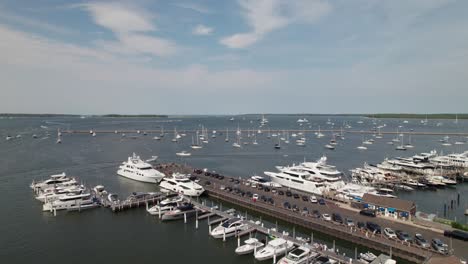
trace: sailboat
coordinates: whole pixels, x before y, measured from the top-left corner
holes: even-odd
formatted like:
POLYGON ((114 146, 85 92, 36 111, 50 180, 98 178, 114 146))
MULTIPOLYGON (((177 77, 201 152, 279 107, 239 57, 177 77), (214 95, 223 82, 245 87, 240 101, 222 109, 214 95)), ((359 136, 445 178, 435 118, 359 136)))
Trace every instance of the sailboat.
POLYGON ((174 129, 174 138, 170 141, 174 142, 178 142, 179 137, 180 139, 180 134, 179 136, 175 127, 174 129))
POLYGON ((325 136, 323 135, 325 134, 321 133, 320 125, 318 128, 318 131, 316 135, 317 135, 317 138, 321 138, 325 136))
POLYGON ((237 148, 241 148, 242 147, 240 143, 240 135, 237 136, 237 141, 232 144, 233 147, 237 148))
POLYGON ((379 125, 378 129, 378 133, 375 137, 375 138, 380 139, 384 138, 383 137, 383 136, 381 132, 381 128, 379 125))
POLYGON ((252 143, 254 145, 258 145, 257 139, 256 138, 256 134, 252 135, 254 136, 254 139, 252 143))
POLYGON ((196 135, 196 144, 195 144, 193 135, 192 137, 192 143, 191 148, 194 149, 201 149, 202 147, 199 143, 199 133, 197 130, 196 135))
POLYGON ((403 133, 401 136, 401 145, 400 145, 395 148, 396 150, 400 150, 404 151, 408 149, 403 145, 403 133))
POLYGON ((409 135, 409 137, 408 144, 405 144, 404 147, 407 148, 414 148, 414 147, 411 143, 411 135, 409 135))
POLYGON ((280 143, 281 141, 279 137, 278 138, 278 142, 279 143, 275 144, 274 148, 277 149, 281 149, 281 144, 280 143))
POLYGON ((57 131, 57 137, 56 144, 58 144, 62 143, 61 137, 61 133, 59 129, 57 131))
POLYGON ((225 142, 229 142, 229 133, 227 128, 226 130, 226 135, 225 142))

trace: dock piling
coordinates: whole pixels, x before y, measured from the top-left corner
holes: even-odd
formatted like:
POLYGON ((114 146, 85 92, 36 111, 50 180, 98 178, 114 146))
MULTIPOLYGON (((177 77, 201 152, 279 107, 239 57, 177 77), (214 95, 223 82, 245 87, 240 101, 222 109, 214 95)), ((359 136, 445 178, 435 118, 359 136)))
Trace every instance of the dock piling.
POLYGON ((184 224, 188 223, 187 222, 187 216, 185 212, 184 214, 184 224))

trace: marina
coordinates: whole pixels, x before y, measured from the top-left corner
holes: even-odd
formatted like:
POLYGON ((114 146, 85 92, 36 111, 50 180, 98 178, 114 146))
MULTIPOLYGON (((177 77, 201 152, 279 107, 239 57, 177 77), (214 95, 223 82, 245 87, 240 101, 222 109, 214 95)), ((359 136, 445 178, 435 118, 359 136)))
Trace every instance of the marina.
MULTIPOLYGON (((277 255, 276 262, 290 253, 311 252, 310 262, 322 257, 344 263, 369 260, 382 254, 413 263, 423 263, 441 255, 443 260, 451 256, 463 255, 463 248, 466 242, 444 236, 444 231, 454 229, 428 219, 424 212, 433 212, 423 208, 423 212, 419 212, 419 202, 416 214, 409 203, 393 204, 374 197, 382 197, 401 202, 408 195, 419 193, 459 192, 464 189, 462 164, 452 163, 464 156, 463 149, 448 155, 438 151, 434 154, 429 150, 419 149, 391 158, 371 159, 369 165, 361 167, 347 165, 348 169, 355 167, 349 174, 343 168, 344 159, 337 162, 335 155, 348 150, 349 141, 354 142, 352 132, 343 139, 338 134, 332 142, 337 148, 315 156, 303 154, 319 144, 325 149, 320 141, 328 142, 331 138, 317 136, 302 129, 293 133, 283 129, 261 129, 243 131, 230 128, 229 138, 238 138, 239 151, 228 141, 223 129, 216 127, 216 138, 205 127, 198 131, 185 127, 177 130, 180 136, 163 136, 160 130, 156 141, 148 128, 139 130, 135 134, 127 133, 125 137, 115 133, 101 134, 95 129, 89 134, 67 134, 66 129, 61 129, 61 144, 52 144, 54 149, 65 148, 78 142, 86 142, 94 148, 104 144, 126 146, 135 145, 139 147, 118 155, 111 162, 103 163, 93 173, 103 170, 107 176, 103 178, 90 178, 87 172, 64 168, 67 173, 50 172, 51 178, 64 182, 57 182, 59 189, 36 194, 39 201, 52 200, 68 192, 75 192, 82 200, 62 205, 51 203, 44 213, 59 218, 80 217, 87 218, 90 213, 100 215, 102 211, 112 212, 115 218, 125 218, 142 212, 163 222, 163 226, 184 222, 201 227, 197 221, 206 221, 210 230, 240 216, 240 230, 226 232, 226 242, 247 236, 255 239, 248 242, 267 244, 261 237, 283 237, 295 245, 284 255, 277 255), (198 158, 212 151, 250 153, 258 158, 258 152, 254 148, 273 153, 264 157, 276 159, 261 168, 250 169, 239 167, 222 174, 211 170, 211 166, 218 171, 231 160, 213 166, 206 161, 200 166, 198 158), (411 236, 418 234, 429 241, 440 238, 450 256, 442 255, 432 247, 422 247, 414 243, 408 244, 398 238, 388 238, 384 232, 376 233, 369 231, 377 227, 382 229, 388 228, 395 231, 407 231, 411 236), (295 173, 309 179, 315 186, 302 189, 277 180, 266 172, 281 176, 285 173, 295 173), (278 232, 278 227, 258 220, 258 216, 281 221, 294 228, 310 231, 309 238, 296 240, 293 232, 278 232), (121 175, 117 172, 128 165, 137 167, 142 171, 134 170, 135 175, 142 176, 144 171, 152 171, 158 180, 147 184, 143 179, 121 175), (449 178, 443 180, 452 187, 427 187, 426 176, 441 172, 449 178), (174 180, 171 186, 183 186, 195 190, 200 187, 203 191, 181 200, 172 197, 174 191, 190 195, 183 187, 172 189, 164 183, 174 180), (194 148, 190 156, 177 155, 181 150, 190 148, 192 130, 200 140, 192 144, 202 148, 194 148), (424 169, 405 168, 401 165, 413 163, 430 155, 424 169), (224 208, 235 207, 238 215, 225 213, 215 207, 205 208, 212 201, 224 208), (377 217, 370 218, 360 214, 364 205, 375 211, 377 217), (340 254, 330 249, 335 240, 339 241, 340 254), (304 146, 286 143, 298 139, 304 146), (146 146, 159 148, 158 152, 149 152, 146 146), (320 240, 321 236, 329 239, 328 246, 320 240), (317 246, 303 246, 316 240, 317 246), (279 141, 281 145, 280 150, 273 147, 279 141), (291 154, 298 151, 303 157, 291 154), (65 216, 61 211, 72 212, 65 216), (245 212, 249 215, 244 222, 245 212), (350 245, 343 250, 343 244, 350 245), (363 175, 373 175, 374 179, 363 175), (249 221, 256 218, 255 224, 249 221)), ((455 211, 464 206, 464 196, 457 202, 452 195, 453 204, 447 203, 445 212, 441 210, 439 217, 452 218, 455 211)), ((40 132, 33 132, 37 137, 7 140, 10 146, 20 144, 43 144, 47 141, 40 141, 40 132)), ((377 146, 379 138, 367 145, 370 151, 377 146)), ((230 254, 242 256, 243 248, 238 255, 234 246, 230 254)), ((222 156, 207 156, 209 162, 211 158, 223 160, 222 156)), ((416 135, 412 140, 414 144, 421 141, 416 135)), ((255 260, 255 253, 244 254, 255 260)), ((228 156, 235 161, 243 156, 228 156)), ((244 248, 247 252, 252 249, 247 243, 244 248)), ((345 130, 339 129, 337 133, 346 135, 345 130)), ((219 234, 209 237, 222 240, 219 234)), ((322 127, 319 132, 327 134, 327 130, 322 127)), ((355 160, 362 162, 365 156, 355 160)), ((255 161, 251 166, 256 167, 255 161)))

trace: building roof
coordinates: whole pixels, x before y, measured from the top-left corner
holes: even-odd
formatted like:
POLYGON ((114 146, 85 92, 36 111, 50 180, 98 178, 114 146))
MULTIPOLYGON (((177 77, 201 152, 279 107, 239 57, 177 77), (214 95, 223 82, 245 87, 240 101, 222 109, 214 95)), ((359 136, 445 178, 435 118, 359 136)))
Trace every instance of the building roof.
POLYGON ((363 197, 363 202, 368 203, 379 206, 389 208, 395 208, 395 209, 400 211, 409 212, 415 207, 415 203, 412 201, 404 200, 396 198, 391 198, 380 196, 365 193, 363 197))

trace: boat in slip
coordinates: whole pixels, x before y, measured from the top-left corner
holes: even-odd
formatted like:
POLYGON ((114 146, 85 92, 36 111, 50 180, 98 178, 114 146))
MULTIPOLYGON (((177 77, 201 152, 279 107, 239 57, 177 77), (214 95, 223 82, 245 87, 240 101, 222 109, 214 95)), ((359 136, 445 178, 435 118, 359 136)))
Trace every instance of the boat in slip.
POLYGON ((184 203, 179 204, 176 208, 165 213, 161 216, 161 220, 166 221, 178 220, 181 219, 193 217, 196 215, 197 210, 193 205, 193 204, 186 202, 182 202, 184 203))
POLYGON ((33 181, 30 186, 31 189, 35 189, 36 190, 41 189, 45 189, 49 187, 53 187, 66 182, 74 181, 74 179, 66 176, 65 172, 64 172, 60 174, 51 175, 48 179, 38 182, 33 181))
POLYGON ((249 227, 249 225, 245 223, 242 219, 238 218, 231 218, 221 223, 211 231, 210 235, 215 238, 225 238, 234 236, 243 231, 247 230, 249 227))
POLYGON ((203 187, 191 180, 190 181, 189 175, 182 174, 178 173, 174 173, 171 177, 166 177, 161 181, 159 186, 164 189, 178 193, 183 195, 192 196, 199 196, 205 191, 203 187))
POLYGON ((283 255, 289 250, 294 247, 294 246, 293 242, 285 240, 286 239, 281 238, 277 238, 273 240, 272 240, 262 249, 256 252, 254 255, 257 260, 261 261, 273 258, 275 256, 279 256, 283 255))
POLYGON ((43 205, 43 211, 66 210, 79 210, 84 209, 93 208, 97 206, 98 202, 95 198, 91 197, 91 193, 69 193, 64 195, 53 201, 47 202, 43 205))
POLYGON ((314 263, 313 261, 320 255, 316 252, 312 251, 309 248, 302 246, 299 247, 291 251, 284 257, 277 262, 279 264, 303 264, 314 263))
POLYGON ((140 157, 133 153, 132 157, 129 157, 127 161, 122 163, 119 168, 117 172, 118 175, 134 180, 142 182, 153 183, 157 183, 161 181, 161 179, 165 177, 165 175, 152 167, 151 165, 143 161, 140 157))
POLYGON ((235 249, 235 253, 239 255, 244 255, 249 254, 255 252, 263 247, 265 245, 261 242, 257 240, 259 239, 254 238, 250 238, 246 240, 245 240, 243 245, 240 246, 235 249))
POLYGON ((253 183, 264 186, 265 187, 278 188, 282 187, 281 184, 274 182, 268 180, 264 177, 256 175, 253 176, 252 175, 248 181, 251 183, 253 183))
POLYGON ((69 186, 63 187, 59 186, 54 188, 49 188, 39 192, 35 198, 39 201, 44 202, 48 202, 56 200, 60 197, 66 194, 71 193, 81 193, 85 191, 86 189, 83 185, 79 186, 75 185, 71 186, 69 186))
POLYGON ((183 196, 177 195, 173 196, 173 195, 163 200, 157 205, 151 207, 147 209, 147 212, 152 215, 161 215, 169 211, 171 211, 177 208, 177 206, 181 204, 184 200, 183 196))

